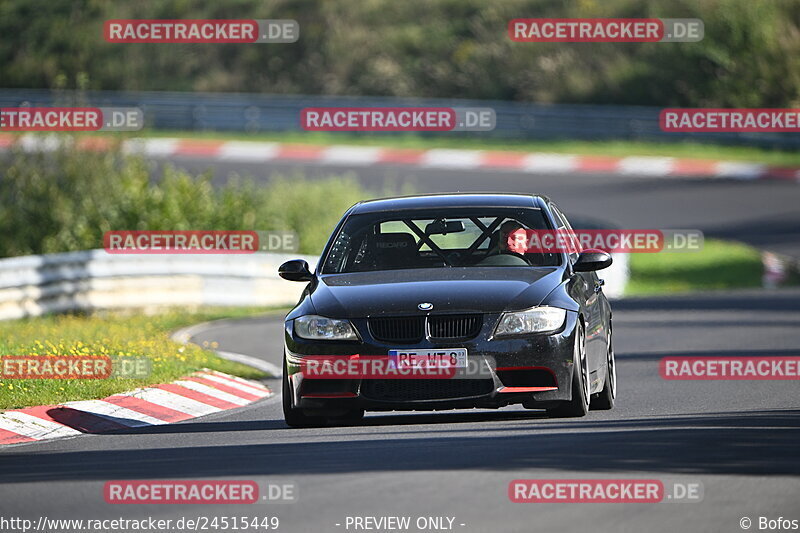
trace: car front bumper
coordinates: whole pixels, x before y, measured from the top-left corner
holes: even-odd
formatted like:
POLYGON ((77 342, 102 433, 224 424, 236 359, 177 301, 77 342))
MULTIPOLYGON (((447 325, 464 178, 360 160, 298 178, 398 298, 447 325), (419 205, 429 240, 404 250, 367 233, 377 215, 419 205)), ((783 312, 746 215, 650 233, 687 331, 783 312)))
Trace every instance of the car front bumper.
POLYGON ((560 331, 550 334, 536 334, 510 337, 493 337, 492 333, 500 314, 485 315, 482 329, 476 337, 467 341, 435 343, 427 339, 412 345, 387 344, 370 337, 366 319, 351 320, 361 336, 361 341, 315 341, 298 338, 293 332, 292 321, 287 321, 285 329, 285 353, 287 373, 294 407, 311 410, 331 410, 362 408, 369 410, 427 410, 473 408, 494 408, 519 403, 531 408, 548 408, 571 398, 573 363, 573 342, 578 320, 577 312, 567 312, 566 322, 560 331), (388 355, 391 349, 414 350, 466 348, 470 364, 483 370, 479 375, 470 375, 441 379, 377 379, 370 377, 349 375, 343 378, 325 379, 303 375, 304 364, 321 356, 329 360, 388 355))

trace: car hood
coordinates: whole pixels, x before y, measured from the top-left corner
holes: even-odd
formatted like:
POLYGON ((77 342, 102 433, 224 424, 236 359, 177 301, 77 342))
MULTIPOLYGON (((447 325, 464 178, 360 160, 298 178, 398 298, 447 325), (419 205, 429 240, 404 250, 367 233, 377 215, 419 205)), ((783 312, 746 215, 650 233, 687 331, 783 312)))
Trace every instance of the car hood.
POLYGON ((501 312, 507 310, 518 310, 538 305, 556 287, 562 282, 562 271, 559 267, 539 268, 520 268, 510 267, 478 268, 457 268, 415 269, 328 275, 321 276, 311 295, 313 305, 318 314, 331 317, 352 318, 387 315, 419 314, 418 304, 425 302, 433 304, 433 312, 501 312))

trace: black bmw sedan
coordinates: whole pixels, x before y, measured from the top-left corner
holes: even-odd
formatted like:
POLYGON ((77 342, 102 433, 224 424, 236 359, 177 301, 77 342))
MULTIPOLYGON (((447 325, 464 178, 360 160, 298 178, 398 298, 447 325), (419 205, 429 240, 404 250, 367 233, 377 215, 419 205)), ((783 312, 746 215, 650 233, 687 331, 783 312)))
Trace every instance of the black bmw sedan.
POLYGON ((611 255, 599 250, 533 251, 524 245, 526 236, 538 230, 572 232, 572 227, 556 205, 546 197, 517 194, 444 194, 383 199, 358 203, 346 212, 329 239, 314 273, 302 259, 283 263, 278 273, 285 279, 307 283, 299 302, 285 318, 285 352, 283 366, 283 409, 287 424, 296 427, 353 421, 363 417, 364 411, 496 408, 516 403, 530 409, 545 409, 553 417, 579 417, 594 409, 612 409, 615 399, 616 380, 610 306, 596 272, 611 265, 611 255))

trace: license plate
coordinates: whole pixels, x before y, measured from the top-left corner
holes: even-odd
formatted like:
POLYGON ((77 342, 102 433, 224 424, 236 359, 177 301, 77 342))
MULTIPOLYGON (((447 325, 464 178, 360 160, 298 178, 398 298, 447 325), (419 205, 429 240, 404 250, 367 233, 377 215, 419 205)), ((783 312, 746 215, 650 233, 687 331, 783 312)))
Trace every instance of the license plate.
POLYGON ((450 349, 403 350, 394 349, 389 351, 389 356, 400 369, 409 368, 418 368, 422 369, 431 368, 467 368, 467 349, 463 348, 452 348, 450 349))

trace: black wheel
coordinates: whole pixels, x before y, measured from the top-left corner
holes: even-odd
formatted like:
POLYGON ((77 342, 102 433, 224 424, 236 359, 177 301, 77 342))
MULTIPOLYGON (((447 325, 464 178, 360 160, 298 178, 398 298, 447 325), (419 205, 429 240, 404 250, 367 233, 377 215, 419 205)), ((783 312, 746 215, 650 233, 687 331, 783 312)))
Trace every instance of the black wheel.
POLYGON ((609 410, 613 408, 615 404, 617 382, 615 358, 612 339, 612 331, 609 325, 609 333, 606 376, 603 389, 596 397, 592 399, 591 405, 591 409, 596 410, 609 410))
POLYGON ((589 410, 590 399, 589 388, 590 384, 589 377, 588 361, 586 356, 584 331, 583 327, 580 323, 576 333, 573 354, 573 370, 572 393, 572 399, 557 407, 547 410, 549 416, 554 418, 579 417, 585 416, 589 410))
POLYGON ((284 358, 282 377, 282 404, 284 417, 286 424, 292 427, 317 427, 325 424, 325 418, 308 416, 300 409, 292 408, 292 396, 290 388, 286 362, 284 358))

